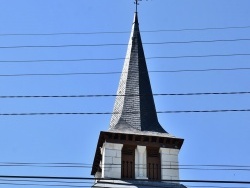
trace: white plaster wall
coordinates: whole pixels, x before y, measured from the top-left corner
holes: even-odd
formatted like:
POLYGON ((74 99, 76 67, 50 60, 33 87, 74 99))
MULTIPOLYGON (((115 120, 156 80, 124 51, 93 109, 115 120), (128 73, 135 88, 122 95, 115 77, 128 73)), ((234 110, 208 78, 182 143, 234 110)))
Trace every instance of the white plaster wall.
POLYGON ((146 153, 146 146, 137 146, 137 148, 135 150, 135 178, 138 179, 147 179, 147 170, 146 166, 147 168, 146 161, 147 163, 146 158, 147 156, 146 155, 147 151, 146 153))
POLYGON ((160 147, 161 159, 161 175, 162 180, 179 180, 179 170, 178 155, 180 150, 179 149, 161 148, 160 147))
POLYGON ((102 169, 102 178, 121 178, 121 152, 123 145, 124 144, 117 144, 105 142, 103 145, 102 149, 101 147, 102 161, 101 167, 102 169))

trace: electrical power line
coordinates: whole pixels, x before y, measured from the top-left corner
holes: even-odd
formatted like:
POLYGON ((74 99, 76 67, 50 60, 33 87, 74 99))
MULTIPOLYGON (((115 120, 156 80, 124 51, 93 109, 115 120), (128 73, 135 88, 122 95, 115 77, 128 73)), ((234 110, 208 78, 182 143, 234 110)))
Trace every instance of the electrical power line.
MULTIPOLYGON (((40 112, 33 112, 29 113, 0 113, 0 116, 38 116, 59 115, 105 115, 118 114, 120 113, 112 112, 40 112)), ((250 109, 219 109, 215 110, 190 110, 172 111, 158 111, 157 113, 161 114, 170 113, 176 113, 174 114, 183 113, 212 113, 237 112, 250 112, 250 109)), ((131 112, 131 114, 136 114, 139 112, 131 112)))
MULTIPOLYGON (((54 45, 29 45, 11 46, 0 46, 0 49, 8 49, 25 48, 56 48, 75 47, 97 47, 116 46, 127 46, 128 44, 111 43, 108 43, 104 44, 72 44, 54 45)), ((208 40, 184 41, 175 41, 157 42, 144 42, 143 45, 158 45, 175 44, 182 44, 201 43, 208 43, 227 42, 233 42, 246 41, 250 41, 250 39, 216 39, 214 40, 208 40)))
MULTIPOLYGON (((199 165, 201 166, 193 165, 195 166, 189 165, 171 165, 171 167, 168 165, 161 165, 161 169, 172 170, 185 170, 208 171, 242 171, 249 172, 250 170, 250 168, 248 167, 236 167, 226 166, 222 167, 222 166, 215 168, 211 166, 199 165)), ((0 166, 3 167, 22 167, 49 168, 79 168, 84 169, 88 168, 91 169, 92 167, 92 165, 59 165, 61 166, 55 165, 44 165, 20 164, 1 164, 0 166)), ((116 168, 120 168, 120 164, 106 164, 109 165, 113 165, 111 166, 106 167, 103 169, 108 169, 112 168, 112 169, 116 168)), ((141 167, 141 165, 136 165, 134 166, 138 166, 142 169, 148 169, 145 167, 141 167)))
MULTIPOLYGON (((93 31, 91 32, 63 32, 45 33, 4 33, 0 34, 0 36, 48 36, 65 35, 87 35, 106 34, 123 34, 130 33, 130 31, 93 31)), ((250 26, 231 26, 227 27, 216 27, 198 28, 191 28, 173 29, 165 29, 149 30, 139 31, 142 32, 146 33, 167 32, 172 32, 191 31, 196 31, 215 30, 219 30, 238 29, 246 29, 250 28, 250 26)))
MULTIPOLYGON (((97 181, 97 183, 92 187, 95 187, 112 188, 106 185, 122 185, 126 186, 131 185, 140 186, 147 187, 151 187, 166 188, 170 186, 168 185, 161 184, 155 185, 157 184, 152 184, 148 183, 151 181, 146 180, 147 181, 149 182, 145 183, 145 180, 142 182, 135 182, 131 181, 134 183, 131 184, 131 182, 126 182, 122 183, 124 182, 106 181, 97 181), (98 186, 95 186, 96 185, 98 186)), ((172 182, 177 183, 173 180, 172 180, 164 182, 164 179, 163 182, 161 180, 161 183, 166 183, 166 182, 169 183, 174 183, 172 182)), ((211 181, 208 183, 216 183, 211 181)), ((217 188, 217 187, 218 186, 211 186, 215 188, 215 187, 217 188)), ((194 181, 196 180, 193 181, 192 179, 192 182, 198 183, 194 181)), ((206 183, 207 182, 200 182, 202 183, 206 183)), ((219 188, 220 188, 222 187, 218 187, 219 188)), ((199 183, 200 183, 199 181, 198 184, 199 183)), ((220 183, 222 183, 221 181, 220 183)), ((216 184, 218 184, 217 182, 216 184)), ((173 187, 175 187, 174 185, 173 187)), ((206 187, 205 185, 204 187, 206 187)), ((239 188, 238 186, 237 188, 239 188)))
POLYGON ((1 179, 0 182, 0 185, 7 185, 26 186, 36 186, 55 187, 89 187, 91 186, 82 185, 80 184, 85 184, 87 183, 91 185, 93 185, 93 182, 86 182, 86 180, 89 181, 93 181, 96 179, 92 178, 73 177, 60 177, 42 176, 8 176, 2 175, 0 178, 5 178, 5 180, 1 179), (22 182, 20 181, 26 182, 28 183, 10 183, 13 182, 22 182), (74 180, 75 182, 70 181, 69 183, 68 181, 66 182, 65 180, 74 180), (1 181, 9 181, 6 183, 2 183, 1 181), (53 184, 55 183, 65 183, 63 184, 53 184), (79 185, 72 185, 72 183, 75 183, 79 185), (47 181, 49 180, 55 180, 53 181, 47 181), (53 183, 51 184, 46 184, 48 183, 53 183), (38 183, 33 183, 36 182, 38 183))
MULTIPOLYGON (((70 176, 72 177, 48 176, 20 176, 0 175, 0 178, 17 179, 45 179, 64 180, 96 180, 100 181, 107 180, 122 180, 124 179, 112 178, 98 178, 80 177, 76 177, 70 176)), ((177 182, 196 183, 216 183, 233 184, 250 184, 250 181, 237 181, 219 180, 167 180, 163 179, 162 182, 177 182)), ((141 179, 135 179, 134 182, 142 182, 142 181, 146 182, 149 180, 141 179)))
MULTIPOLYGON (((192 183, 209 183, 222 184, 220 183, 227 184, 249 184, 247 183, 239 183, 239 181, 236 182, 238 183, 231 181, 225 181, 203 180, 181 180, 177 181, 173 180, 160 180, 163 181, 165 184, 166 182, 171 183, 181 182, 192 183)), ((141 183, 144 182, 150 183, 150 181, 146 180, 142 181, 143 180, 139 180, 135 181, 133 180, 131 185, 143 186, 148 187, 156 187, 167 188, 170 186, 168 185, 167 187, 163 185, 157 185, 151 184, 153 185, 141 183), (141 181, 141 182, 137 182, 139 181, 141 181)), ((125 182, 124 183, 120 182, 111 182, 99 180, 97 183, 105 184, 116 185, 123 185, 128 186, 129 184, 125 182)))
POLYGON ((79 186, 75 185, 58 185, 60 184, 56 185, 42 184, 23 183, 0 183, 0 185, 7 185, 22 186, 38 186, 53 187, 78 187, 80 188, 85 187, 89 187, 91 186, 77 185, 79 186))
POLYGON ((0 179, 0 184, 5 185, 20 185, 25 186, 23 185, 36 186, 54 186, 59 187, 57 186, 66 187, 88 187, 90 186, 85 186, 87 184, 93 184, 92 182, 84 181, 65 181, 61 180, 63 181, 56 180, 58 181, 49 180, 45 180, 23 179, 0 179), (3 182, 19 182, 17 183, 1 183, 3 182), (54 183, 52 184, 41 184, 43 183, 54 183), (27 182, 27 183, 19 183, 21 182, 27 182), (55 183, 61 183, 59 184, 53 184, 55 183), (32 184, 29 183, 29 185, 28 182, 31 182, 32 184), (81 184, 85 184, 85 185, 81 185, 81 184), (37 184, 38 182, 40 184, 37 184), (35 182, 36 184, 34 184, 35 182), (68 184, 70 185, 67 185, 68 184), (74 184, 76 185, 73 185, 74 184))
MULTIPOLYGON (((126 95, 108 94, 90 94, 86 95, 33 95, 27 96, 29 95, 15 96, 0 96, 0 98, 85 98, 102 97, 108 97, 127 96, 148 96, 147 94, 137 95, 138 94, 130 95, 126 95)), ((246 91, 244 92, 215 92, 197 93, 168 93, 152 94, 155 96, 188 96, 207 95, 235 95, 250 94, 250 91, 246 91)))
MULTIPOLYGON (((124 60, 128 58, 126 58, 120 57, 122 58, 89 58, 71 59, 47 59, 41 60, 0 60, 0 63, 19 63, 38 62, 72 62, 91 61, 111 61, 124 60)), ((167 56, 149 57, 145 58, 149 60, 152 59, 171 59, 188 58, 192 58, 217 57, 224 57, 243 56, 250 56, 250 53, 240 53, 238 54, 217 54, 199 55, 192 55, 174 56, 167 56)))
POLYGON ((19 179, 20 180, 14 179, 0 179, 0 181, 13 181, 24 182, 28 182, 26 181, 30 182, 34 182, 49 183, 61 183, 74 184, 78 184, 80 183, 85 184, 90 182, 84 181, 64 181, 66 180, 62 181, 56 180, 57 181, 53 180, 35 180, 31 179, 33 180, 19 179))
MULTIPOLYGON (((32 73, 14 74, 0 74, 0 77, 12 77, 31 76, 63 76, 82 75, 107 75, 120 74, 123 72, 115 71, 113 72, 80 72, 62 73, 36 73, 38 74, 32 73)), ((250 70, 250 68, 246 67, 242 67, 240 68, 230 68, 206 69, 195 69, 177 70, 171 70, 153 71, 149 71, 147 72, 154 73, 172 73, 191 72, 201 72, 220 71, 231 71, 246 70, 250 70)), ((125 71, 124 73, 126 73, 125 71)))
MULTIPOLYGON (((93 185, 93 182, 92 182, 87 183, 91 185, 87 186, 83 185, 78 186, 74 185, 53 185, 41 184, 21 183, 0 183, 0 185, 6 185, 23 186, 37 186, 54 187, 52 186, 61 187, 91 187, 108 188, 113 188, 113 186, 101 186, 101 187, 93 185)), ((242 187, 236 186, 238 187, 226 186, 196 186, 188 185, 188 187, 194 187, 211 188, 250 188, 248 187, 242 187)), ((137 183, 132 185, 140 186, 141 185, 145 187, 151 187, 166 188, 165 186, 149 185, 139 184, 137 183)), ((112 185, 124 185, 126 184, 122 184, 114 182, 113 181, 112 185)), ((107 183, 105 182, 104 182, 102 183, 107 183)), ((30 182, 29 180, 28 182, 30 182)))
MULTIPOLYGON (((92 166, 92 163, 68 162, 33 162, 2 162, 4 161, 0 162, 0 165, 6 164, 7 165, 74 165, 82 167, 85 166, 92 166)), ((235 165, 229 164, 231 165, 225 164, 179 164, 177 165, 171 164, 171 166, 175 166, 190 167, 209 167, 232 168, 250 168, 250 165, 235 165)), ((112 165, 122 165, 117 163, 116 163, 112 163, 112 165)), ((165 161, 168 162, 172 162, 170 161, 165 161)), ((162 165, 165 166, 169 166, 167 165, 162 165)), ((106 164, 110 165, 109 163, 106 164)))
MULTIPOLYGON (((1 182, 0 185, 6 185, 27 186, 37 186, 64 187, 88 187, 90 186, 86 186, 86 184, 92 185, 94 183, 90 181, 92 180, 96 180, 95 178, 75 177, 56 177, 38 176, 1 176, 1 178, 5 178, 7 177, 7 179, 0 179, 1 182), (54 179, 57 181, 45 180, 47 179, 54 179), (74 181, 64 181, 69 179, 72 180, 76 180, 74 181), (9 182, 7 183, 1 183, 3 182, 9 182), (20 183, 22 182, 28 182, 26 183, 20 183), (48 183, 54 183, 52 184, 46 184, 48 183), (55 183, 59 183, 61 184, 53 184, 55 183), (11 183, 13 182, 18 182, 16 183, 11 183), (77 185, 72 185, 72 184, 76 184, 77 185), (81 185, 81 184, 85 184, 85 185, 81 185), (42 179, 40 180, 37 179, 42 179), (62 180, 60 181, 57 180, 62 180), (47 183, 45 184, 42 183, 47 183)), ((216 186, 215 184, 247 184, 245 185, 250 184, 250 182, 246 181, 228 181, 202 180, 163 180, 161 181, 170 183, 175 182, 197 183, 208 183, 213 184, 215 185, 202 185, 196 186, 192 185, 188 185, 188 187, 192 187, 221 188, 233 188, 230 186, 231 187, 221 186, 216 186)), ((122 181, 122 179, 114 179, 110 178, 112 179, 101 179, 97 180, 97 183, 101 184, 105 184, 105 188, 112 188, 106 185, 129 185, 125 182, 118 182, 117 180, 121 180, 122 181), (112 182, 109 181, 112 180, 112 182)), ((142 183, 143 182, 148 182, 148 180, 133 180, 133 185, 137 185, 137 186, 141 185, 145 186, 154 187, 165 188, 164 184, 155 185, 142 183)), ((95 183, 93 187, 97 187, 95 183)), ((241 188, 238 185, 237 188, 241 188)))

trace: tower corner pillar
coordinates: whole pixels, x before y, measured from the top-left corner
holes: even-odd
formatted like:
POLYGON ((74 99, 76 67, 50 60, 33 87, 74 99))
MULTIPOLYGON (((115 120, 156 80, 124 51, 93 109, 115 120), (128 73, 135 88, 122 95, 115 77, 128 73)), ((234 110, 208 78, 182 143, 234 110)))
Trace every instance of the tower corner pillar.
POLYGON ((159 153, 160 151, 161 159, 161 179, 164 180, 173 180, 174 183, 174 180, 179 180, 179 168, 178 155, 180 150, 179 149, 165 148, 160 148, 159 153))
POLYGON ((102 160, 101 164, 102 172, 102 178, 116 178, 120 179, 121 177, 121 152, 123 145, 123 144, 110 143, 106 142, 104 142, 102 148, 101 147, 102 160))
POLYGON ((136 148, 135 153, 135 175, 136 179, 148 179, 147 177, 147 173, 146 156, 146 146, 139 146, 139 144, 136 148))

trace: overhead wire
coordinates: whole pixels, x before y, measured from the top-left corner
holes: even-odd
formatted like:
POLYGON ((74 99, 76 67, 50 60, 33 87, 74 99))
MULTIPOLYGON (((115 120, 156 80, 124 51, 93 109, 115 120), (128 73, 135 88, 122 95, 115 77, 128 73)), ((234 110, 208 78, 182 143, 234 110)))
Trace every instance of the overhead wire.
MULTIPOLYGON (((111 112, 31 112, 29 113, 0 113, 0 116, 42 116, 63 115, 106 115, 119 114, 121 113, 111 112)), ((238 112, 250 112, 250 109, 217 109, 215 110, 192 110, 166 111, 157 111, 158 114, 164 114, 168 113, 170 114, 175 113, 173 114, 188 113, 213 113, 238 112)), ((132 112, 128 114, 136 114, 139 112, 132 112)))
POLYGON ((53 180, 38 180, 30 179, 32 180, 28 179, 17 179, 19 180, 15 179, 0 179, 0 183, 2 181, 8 182, 12 181, 17 182, 29 182, 44 183, 59 183, 74 184, 86 184, 91 183, 85 180, 86 181, 79 180, 81 181, 67 181, 63 180, 65 181, 61 180, 62 181, 56 180, 57 181, 53 180))
MULTIPOLYGON (((193 185, 186 185, 186 187, 191 187, 208 188, 250 188, 248 187, 242 187, 236 186, 238 187, 227 186, 223 186, 209 185, 211 186, 205 185, 206 186, 202 185, 197 186, 193 185)), ((169 188, 169 185, 163 186, 165 185, 160 185, 154 184, 156 185, 151 184, 147 184, 133 183, 135 184, 131 184, 137 186, 150 187, 165 188, 169 188)), ((103 188, 112 188, 115 186, 111 186, 112 185, 127 185, 129 184, 114 182, 109 182, 106 184, 110 184, 110 186, 107 186, 109 185, 100 186, 102 185, 96 186, 96 184, 92 187, 103 188)), ((102 183, 105 184, 105 182, 102 183)), ((174 187, 176 187, 175 185, 174 187)))
MULTIPOLYGON (((137 183, 137 182, 133 180, 134 181, 133 183, 129 182, 117 182, 103 181, 99 180, 101 181, 97 181, 97 184, 104 184, 105 188, 107 185, 105 184, 114 185, 126 185, 124 186, 132 185, 148 187, 152 187, 167 188, 170 186, 162 184, 166 182, 169 183, 184 182, 191 183, 189 182, 196 183, 207 183, 222 184, 220 183, 227 184, 234 184, 234 183, 227 181, 211 181, 195 180, 182 180, 178 181, 172 180, 163 180, 161 181, 162 185, 151 184, 147 183, 147 184, 141 182, 150 181, 146 180, 142 181, 137 183)), ((93 187, 96 187, 96 183, 93 187)), ((101 187, 104 187, 100 185, 98 185, 101 187)), ((240 182, 239 184, 241 184, 240 182)))
MULTIPOLYGON (((167 187, 162 184, 163 185, 156 185, 150 184, 146 185, 135 181, 132 185, 130 181, 130 184, 126 183, 118 182, 112 181, 114 182, 102 181, 98 181, 98 183, 102 183, 107 185, 101 186, 102 185, 97 186, 97 184, 92 182, 75 182, 55 181, 50 181, 26 180, 22 180, 5 179, 1 179, 0 181, 6 182, 28 182, 26 183, 0 183, 0 185, 7 185, 26 186, 43 186, 48 187, 46 186, 57 187, 94 187, 111 188, 111 186, 106 186, 109 185, 131 185, 149 187, 156 187, 163 188, 167 187), (68 183, 85 184, 89 184, 88 186, 84 185, 76 185, 56 184, 41 184, 44 183, 51 183, 49 182, 54 183, 52 182, 59 183, 68 183), (32 182, 40 182, 40 184, 35 184, 32 182)), ((238 187, 240 186, 234 187, 230 186, 208 185, 187 185, 187 187, 193 187, 212 188, 250 188, 248 187, 238 187)), ((243 184, 243 183, 244 182, 238 183, 240 182, 235 183, 230 181, 230 183, 228 180, 227 184, 243 184)), ((221 184, 225 184, 225 182, 221 183, 222 182, 216 182, 214 183, 221 184)), ((244 183, 244 184, 248 184, 249 183, 244 183)))
POLYGON ((7 185, 26 186, 36 186, 55 187, 90 187, 95 179, 91 178, 73 177, 61 177, 41 176, 10 176, 0 175, 1 180, 0 181, 0 186, 1 185, 7 185), (11 182, 22 182, 26 182, 28 183, 9 183, 11 182), (8 181, 8 183, 5 183, 1 182, 2 181, 8 181), (71 180, 70 182, 64 180, 71 180), (78 184, 76 185, 71 185, 73 184, 78 184), (54 181, 49 181, 49 180, 53 180, 54 181), (82 184, 86 184, 84 185, 80 185, 82 184), (90 185, 86 185, 87 184, 91 184, 90 185), (74 181, 74 182, 72 181, 73 179, 74 181), (38 183, 33 183, 36 182, 38 183), (51 184, 46 184, 49 183, 51 184), (56 183, 58 184, 53 184, 56 183))
MULTIPOLYGON (((125 58, 121 57, 119 58, 88 58, 70 59, 48 59, 24 60, 0 60, 0 63, 21 63, 38 62, 71 62, 90 61, 111 61, 124 60, 129 58, 125 58)), ((250 53, 239 53, 237 54, 217 54, 199 55, 192 55, 174 56, 167 56, 149 57, 145 58, 149 60, 152 59, 171 59, 188 58, 192 58, 217 57, 223 57, 242 56, 250 56, 250 53)))
MULTIPOLYGON (((65 185, 68 184, 94 184, 91 182, 86 182, 93 180, 93 181, 97 180, 98 183, 101 183, 113 185, 128 185, 127 183, 119 182, 114 182, 117 180, 122 180, 124 179, 104 178, 98 179, 94 178, 84 177, 75 177, 71 176, 71 177, 49 176, 20 176, 0 175, 0 181, 4 181, 23 182, 37 182, 41 184, 30 184, 26 183, 27 184, 21 183, 23 184, 15 183, 0 183, 1 184, 8 185, 23 185, 44 186, 52 186, 73 187, 88 187, 90 186, 78 185, 65 185), (58 185, 52 184, 42 184, 43 183, 64 183, 63 185, 61 184, 56 184, 58 185), (72 180, 70 181, 64 181, 66 180, 72 180)), ((238 181, 216 180, 163 180, 160 182, 167 182, 172 183, 170 182, 191 183, 200 183, 221 184, 242 184, 240 185, 247 184, 245 185, 250 184, 250 182, 248 181, 238 181)), ((142 179, 144 180, 136 179, 134 180, 133 181, 133 185, 142 185, 141 182, 146 182, 149 180, 142 179)), ((228 187, 214 186, 209 186, 205 185, 200 187, 210 187, 226 188, 228 187)), ((151 187, 165 187, 163 184, 161 185, 148 185, 151 187)), ((194 186, 188 185, 188 187, 198 187, 200 186, 194 186)), ((239 188, 241 187, 236 187, 239 188)), ((246 188, 248 187, 243 187, 246 188)))
MULTIPOLYGON (((92 184, 94 183, 89 181, 93 180, 97 180, 94 178, 76 177, 57 177, 35 176, 3 176, 4 178, 9 177, 6 179, 0 179, 0 181, 6 182, 26 182, 28 183, 0 183, 0 185, 20 185, 24 186, 28 185, 33 186, 49 186, 54 187, 52 186, 59 187, 88 187, 90 186, 80 185, 79 184, 92 184), (43 183, 65 183, 63 184, 41 184, 43 183), (73 180, 77 180, 77 183, 76 181, 61 181, 64 180, 73 179, 73 180), (46 180, 47 179, 56 179, 56 181, 46 180), (41 183, 39 184, 34 184, 34 182, 37 183, 41 183), (42 179, 40 180, 35 180, 37 179, 42 179), (76 185, 71 185, 73 184, 78 184, 76 185), (62 180, 60 181, 57 180, 62 180)), ((168 183, 175 182, 197 183, 204 183, 223 184, 250 184, 250 182, 244 181, 227 181, 201 180, 161 180, 164 182, 170 182, 168 183)), ((123 180, 121 179, 115 179, 109 178, 111 179, 100 179, 96 182, 100 184, 105 184, 105 188, 110 188, 112 187, 107 187, 107 185, 131 185, 131 181, 129 184, 125 182, 116 182, 116 180, 123 180)), ((210 188, 208 187, 215 188, 234 188, 232 187, 209 185, 201 185, 197 186, 193 185, 188 185, 188 187, 205 187, 210 188)), ((141 183, 146 181, 148 180, 133 180, 133 185, 139 186, 140 185, 146 186, 147 185, 141 183)), ((149 187, 157 187, 161 188, 165 187, 164 184, 158 185, 148 184, 149 187)), ((95 183, 93 187, 97 187, 95 183)), ((241 188, 238 185, 237 188, 241 188)), ((99 186, 104 187, 104 186, 99 185, 99 186)), ((243 187, 246 188, 248 187, 243 187)))
MULTIPOLYGON (((64 76, 83 75, 106 75, 121 74, 122 72, 116 71, 112 71, 114 72, 77 72, 59 73, 31 73, 13 74, 0 74, 0 77, 14 77, 31 76, 64 76)), ((200 69, 196 69, 170 70, 163 70, 147 71, 150 73, 173 73, 190 72, 201 72, 220 71, 229 71, 246 70, 250 70, 250 68, 246 67, 239 67, 237 68, 222 68, 200 69)), ((127 73, 128 72, 124 72, 123 73, 127 73)))
POLYGON ((79 185, 55 185, 43 184, 39 184, 23 183, 1 183, 0 181, 0 185, 8 185, 23 186, 38 186, 53 187, 78 187, 80 188, 85 187, 89 187, 91 186, 79 185))
MULTIPOLYGON (((221 166, 215 165, 216 166, 200 165, 170 165, 172 166, 166 165, 161 165, 162 170, 163 169, 172 170, 189 170, 208 171, 243 171, 247 172, 250 171, 250 167, 248 166, 243 167, 241 166, 234 166, 230 165, 226 166, 226 165, 221 166)), ((92 165, 48 165, 40 164, 42 165, 26 164, 0 164, 1 167, 27 167, 46 168, 80 168, 84 169, 88 168, 92 168, 92 165)), ((110 168, 114 169, 115 168, 120 168, 120 164, 113 164, 112 163, 112 167, 110 166, 104 168, 104 169, 108 169, 110 168)), ((146 167, 141 167, 141 165, 136 165, 134 166, 138 166, 142 169, 146 169, 146 167)), ((111 164, 107 164, 107 165, 111 165, 111 164)))
MULTIPOLYGON (((0 98, 84 98, 103 97, 107 97, 128 96, 147 96, 152 94, 143 94, 139 95, 137 94, 133 94, 129 95, 129 94, 124 95, 110 94, 87 94, 83 95, 27 95, 5 96, 0 96, 0 98)), ((156 93, 152 95, 154 96, 188 96, 207 95, 235 95, 250 94, 250 91, 242 91, 240 92, 215 92, 191 93, 156 93)))
MULTIPOLYGON (((82 185, 76 186, 78 185, 53 185, 41 184, 21 183, 0 183, 0 185, 6 185, 23 186, 37 186, 54 187, 88 187, 105 188, 112 188, 115 186, 106 186, 108 185, 102 186, 98 186, 95 184, 89 182, 90 185, 88 186, 82 185)), ((188 185, 188 187, 194 187, 211 188, 250 188, 248 187, 242 187, 236 186, 238 187, 226 186, 203 186, 199 185, 199 186, 188 185)), ((144 187, 151 187, 166 188, 166 186, 149 185, 145 185, 143 184, 144 187)), ((110 183, 113 185, 122 185, 122 184, 114 182, 110 183)), ((132 184, 138 186, 143 185, 141 184, 135 183, 137 184, 132 184)))
POLYGON ((65 181, 61 180, 62 181, 56 180, 57 181, 53 180, 36 180, 32 179, 32 180, 27 179, 29 180, 25 179, 17 179, 19 180, 15 179, 0 179, 0 181, 14 181, 25 182, 29 181, 27 182, 35 182, 50 183, 62 183, 73 184, 77 184, 81 183, 83 184, 90 183, 87 181, 81 181, 83 180, 79 181, 67 181, 63 180, 65 181))
MULTIPOLYGON (((4 33, 0 34, 0 36, 48 36, 65 35, 87 35, 106 34, 123 34, 130 33, 130 31, 93 31, 91 32, 62 32, 44 33, 4 33)), ((250 26, 230 26, 226 27, 214 27, 196 28, 190 28, 172 29, 165 29, 147 30, 143 30, 139 32, 146 33, 167 32, 173 32, 192 31, 196 31, 215 30, 220 30, 239 29, 246 29, 250 28, 250 26)))
MULTIPOLYGON (((93 164, 91 163, 73 162, 6 162, 0 161, 0 165, 4 164, 11 165, 69 165, 88 166, 93 164)), ((172 164, 171 166, 176 166, 193 167, 222 167, 239 168, 250 168, 250 165, 240 165, 234 164, 236 165, 228 164, 180 164, 176 165, 172 164)), ((112 165, 121 165, 117 163, 116 163, 112 163, 112 165)), ((162 165, 165 166, 169 166, 167 165, 162 165)), ((169 162, 171 161, 167 161, 165 162, 169 162)), ((110 164, 108 163, 107 163, 108 165, 110 164)))
MULTIPOLYGON (((27 176, 9 175, 0 175, 0 178, 15 179, 45 179, 64 180, 96 180, 100 181, 107 180, 122 180, 124 179, 116 178, 92 178, 86 177, 62 176, 27 176)), ((215 183, 234 184, 250 184, 250 181, 237 181, 219 180, 190 180, 192 179, 186 180, 182 179, 178 180, 171 180, 163 179, 162 182, 174 182, 197 183, 215 183)), ((149 180, 141 179, 135 179, 132 181, 137 182, 142 182, 142 181, 146 182, 149 180)))
MULTIPOLYGON (((96 47, 115 46, 126 46, 129 44, 115 43, 108 43, 104 44, 72 44, 54 45, 29 45, 11 46, 0 46, 0 49, 6 49, 23 48, 56 48, 75 47, 96 47)), ((210 40, 206 40, 182 41, 175 41, 157 42, 144 42, 143 45, 158 45, 175 44, 182 44, 201 43, 208 43, 227 42, 233 42, 246 41, 250 41, 250 39, 244 38, 246 39, 218 39, 210 40)))

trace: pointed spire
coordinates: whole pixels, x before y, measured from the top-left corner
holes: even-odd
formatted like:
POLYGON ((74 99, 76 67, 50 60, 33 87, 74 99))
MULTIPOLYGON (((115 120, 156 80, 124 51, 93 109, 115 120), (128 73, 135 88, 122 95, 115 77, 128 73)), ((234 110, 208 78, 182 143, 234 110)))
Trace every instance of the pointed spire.
POLYGON ((114 107, 113 114, 111 119, 109 131, 122 132, 137 132, 146 131, 162 133, 167 133, 161 126, 158 121, 157 115, 152 92, 145 58, 140 34, 137 12, 135 12, 133 25, 126 56, 123 69, 121 76, 114 107))

